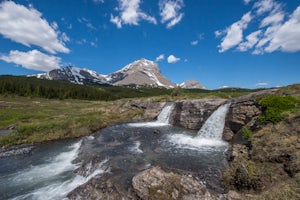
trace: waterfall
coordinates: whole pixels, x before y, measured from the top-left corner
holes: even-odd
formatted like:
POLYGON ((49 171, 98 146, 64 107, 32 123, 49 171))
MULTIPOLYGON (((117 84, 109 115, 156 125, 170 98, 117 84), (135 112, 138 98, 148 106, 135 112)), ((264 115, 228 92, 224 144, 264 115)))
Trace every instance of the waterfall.
POLYGON ((168 104, 170 105, 166 105, 162 110, 160 114, 158 115, 157 120, 156 122, 159 123, 165 124, 169 124, 169 119, 174 106, 173 104, 168 104))
POLYGON ((127 125, 131 127, 156 127, 169 125, 170 116, 173 110, 174 106, 173 102, 172 104, 168 104, 164 106, 164 107, 158 116, 156 121, 152 122, 138 123, 128 123, 127 125))
POLYGON ((225 119, 230 106, 230 103, 221 106, 215 111, 213 113, 206 121, 202 127, 198 132, 197 136, 195 137, 185 134, 175 134, 168 136, 168 140, 170 143, 178 148, 194 150, 201 151, 223 151, 227 149, 227 143, 222 140, 222 136, 225 123, 225 119))
POLYGON ((230 106, 230 103, 228 103, 221 106, 215 111, 213 113, 206 121, 199 131, 198 132, 197 137, 201 138, 218 140, 222 140, 222 136, 225 123, 225 119, 230 106))

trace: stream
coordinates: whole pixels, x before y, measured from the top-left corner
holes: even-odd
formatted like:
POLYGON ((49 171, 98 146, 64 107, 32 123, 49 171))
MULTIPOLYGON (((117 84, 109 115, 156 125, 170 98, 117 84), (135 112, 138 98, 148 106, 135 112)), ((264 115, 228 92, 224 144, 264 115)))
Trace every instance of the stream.
POLYGON ((226 152, 229 146, 226 142, 222 141, 222 134, 226 115, 230 105, 226 104, 219 107, 208 119, 198 133, 185 129, 169 125, 169 117, 174 105, 169 103, 162 111, 158 117, 157 121, 144 123, 135 123, 119 124, 108 127, 80 140, 59 141, 45 144, 38 145, 30 154, 10 157, 0 159, 0 199, 62 199, 66 198, 67 194, 77 187, 89 181, 92 177, 99 176, 104 173, 108 173, 112 175, 114 179, 123 185, 126 190, 132 187, 131 182, 134 175, 153 166, 159 166, 180 173, 187 173, 192 174, 204 180, 209 187, 217 191, 221 191, 222 187, 218 181, 221 169, 224 168, 226 152))

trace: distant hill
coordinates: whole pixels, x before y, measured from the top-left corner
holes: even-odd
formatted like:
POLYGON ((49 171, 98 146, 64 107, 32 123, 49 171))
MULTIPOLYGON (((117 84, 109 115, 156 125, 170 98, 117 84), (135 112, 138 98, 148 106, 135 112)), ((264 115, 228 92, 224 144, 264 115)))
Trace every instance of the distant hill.
POLYGON ((180 84, 179 83, 179 87, 186 89, 206 89, 202 84, 195 80, 189 80, 187 81, 180 84))

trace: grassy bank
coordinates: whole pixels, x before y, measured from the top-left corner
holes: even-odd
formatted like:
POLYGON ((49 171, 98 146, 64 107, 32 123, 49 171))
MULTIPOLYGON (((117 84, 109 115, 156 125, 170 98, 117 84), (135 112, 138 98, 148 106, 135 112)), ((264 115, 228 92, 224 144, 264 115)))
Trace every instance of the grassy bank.
POLYGON ((134 116, 141 112, 141 110, 124 106, 124 100, 112 101, 107 102, 103 101, 68 100, 53 100, 38 98, 14 97, 4 97, 0 96, 0 130, 2 129, 13 128, 13 132, 7 136, 0 137, 0 146, 4 146, 9 145, 25 143, 35 143, 45 141, 85 136, 95 131, 112 124, 131 120, 134 116))

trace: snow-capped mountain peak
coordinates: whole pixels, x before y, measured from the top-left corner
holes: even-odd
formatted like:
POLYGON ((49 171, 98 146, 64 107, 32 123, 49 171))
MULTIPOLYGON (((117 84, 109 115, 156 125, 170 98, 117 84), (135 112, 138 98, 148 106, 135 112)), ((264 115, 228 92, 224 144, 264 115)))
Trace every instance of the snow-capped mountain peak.
POLYGON ((120 70, 117 71, 111 74, 107 77, 109 81, 115 85, 121 85, 142 86, 158 86, 163 87, 170 88, 174 87, 174 84, 172 83, 166 78, 162 75, 158 67, 157 63, 154 62, 143 58, 141 59, 133 62, 127 65, 120 70))

